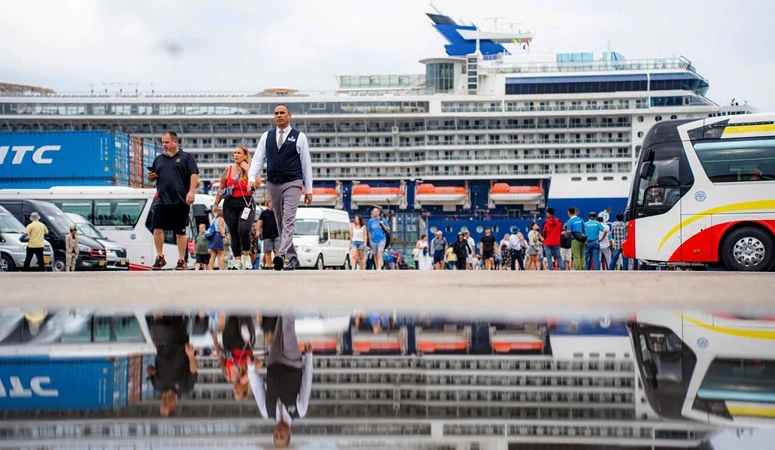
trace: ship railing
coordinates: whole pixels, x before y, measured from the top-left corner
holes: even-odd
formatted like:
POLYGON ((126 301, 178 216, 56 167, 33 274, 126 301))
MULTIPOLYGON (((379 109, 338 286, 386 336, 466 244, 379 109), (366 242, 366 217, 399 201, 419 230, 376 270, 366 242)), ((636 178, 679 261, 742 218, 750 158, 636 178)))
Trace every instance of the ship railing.
POLYGON ((482 64, 479 68, 479 73, 492 74, 527 73, 579 72, 599 71, 660 70, 686 70, 696 74, 695 68, 684 58, 667 58, 663 59, 642 59, 618 61, 566 62, 568 63, 546 62, 518 63, 506 63, 501 61, 491 64, 482 64))

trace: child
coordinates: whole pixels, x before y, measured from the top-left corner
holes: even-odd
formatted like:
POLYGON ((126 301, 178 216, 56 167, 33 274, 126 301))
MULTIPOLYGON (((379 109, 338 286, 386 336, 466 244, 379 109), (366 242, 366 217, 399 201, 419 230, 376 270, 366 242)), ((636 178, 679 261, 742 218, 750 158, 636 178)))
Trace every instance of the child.
POLYGON ((207 270, 209 266, 209 261, 210 257, 208 248, 207 247, 208 241, 205 236, 206 228, 205 224, 201 223, 199 225, 199 233, 195 239, 196 261, 195 270, 207 270))

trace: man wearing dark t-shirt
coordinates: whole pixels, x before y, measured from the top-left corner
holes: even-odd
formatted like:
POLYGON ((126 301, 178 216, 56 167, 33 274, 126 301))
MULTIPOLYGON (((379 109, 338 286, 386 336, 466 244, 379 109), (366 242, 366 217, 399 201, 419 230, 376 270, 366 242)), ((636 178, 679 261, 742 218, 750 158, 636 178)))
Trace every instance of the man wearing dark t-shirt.
POLYGON ((163 417, 174 415, 177 409, 177 401, 180 395, 192 391, 198 379, 197 368, 193 346, 189 342, 188 327, 186 322, 182 316, 158 316, 149 320, 152 338, 157 350, 156 365, 147 367, 146 372, 156 392, 161 392, 161 399, 160 412, 163 417))
POLYGON ((194 203, 196 189, 198 182, 198 168, 193 156, 178 148, 178 139, 176 133, 172 131, 168 131, 163 134, 162 141, 164 152, 156 158, 149 168, 148 179, 152 182, 156 181, 157 191, 157 197, 152 213, 152 219, 154 234, 154 240, 157 256, 152 270, 160 270, 167 264, 163 252, 164 236, 163 231, 168 230, 175 233, 179 254, 176 270, 186 270, 185 258, 187 245, 186 229, 188 222, 190 205, 194 203))
POLYGON ((492 270, 494 262, 494 256, 496 240, 495 237, 491 234, 491 230, 488 226, 485 230, 485 233, 482 237, 480 241, 480 251, 483 259, 485 263, 485 270, 492 270))
POLYGON ((274 212, 272 208, 271 202, 269 202, 266 209, 259 215, 257 229, 259 233, 259 237, 262 241, 263 251, 264 256, 262 265, 267 269, 271 268, 273 259, 272 252, 278 253, 280 246, 280 237, 274 212))

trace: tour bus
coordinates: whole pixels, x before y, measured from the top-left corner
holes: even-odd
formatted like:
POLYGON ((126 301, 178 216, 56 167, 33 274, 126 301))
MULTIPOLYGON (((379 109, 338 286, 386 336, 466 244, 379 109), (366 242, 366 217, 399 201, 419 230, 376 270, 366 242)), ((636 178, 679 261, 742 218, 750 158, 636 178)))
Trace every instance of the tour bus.
POLYGON ((683 120, 660 122, 651 128, 644 140, 627 208, 628 237, 623 246, 625 256, 654 264, 699 265, 723 265, 727 270, 744 271, 770 271, 775 264, 775 113, 716 117, 697 120, 683 120))
POLYGON ((775 426, 775 353, 772 348, 775 343, 775 314, 737 314, 690 311, 674 312, 650 311, 638 312, 636 321, 630 324, 634 352, 648 401, 657 413, 668 419, 687 418, 715 425, 752 427, 775 426))
MULTIPOLYGON (((127 250, 127 256, 130 270, 150 270, 155 260, 151 215, 152 207, 156 201, 156 189, 137 189, 126 187, 53 187, 49 189, 8 189, 0 190, 0 199, 34 199, 47 201, 54 204, 66 213, 72 213, 82 215, 107 237, 127 250)), ((194 257, 192 249, 199 222, 209 227, 213 202, 212 196, 197 194, 191 208, 189 224, 186 229, 189 246, 189 268, 194 267, 194 257)), ((170 258, 169 255, 178 255, 173 233, 166 231, 165 235, 164 252, 167 257, 167 263, 164 269, 172 269, 176 265, 177 257, 170 258)))

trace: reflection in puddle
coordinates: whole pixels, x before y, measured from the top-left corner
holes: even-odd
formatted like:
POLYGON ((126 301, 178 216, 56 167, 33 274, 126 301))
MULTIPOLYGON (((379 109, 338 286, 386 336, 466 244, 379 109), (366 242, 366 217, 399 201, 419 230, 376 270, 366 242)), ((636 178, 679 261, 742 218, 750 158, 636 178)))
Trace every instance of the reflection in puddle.
POLYGON ((390 310, 341 312, 204 311, 170 315, 124 310, 31 311, 8 309, 0 311, 0 440, 17 446, 44 445, 54 448, 77 448, 87 442, 101 447, 118 438, 133 438, 177 448, 214 445, 310 448, 534 449, 591 448, 728 448, 747 439, 745 448, 767 448, 760 431, 739 433, 742 427, 772 427, 775 416, 775 321, 772 316, 723 314, 698 311, 640 311, 629 315, 576 317, 481 316, 447 317, 402 313, 390 310))

